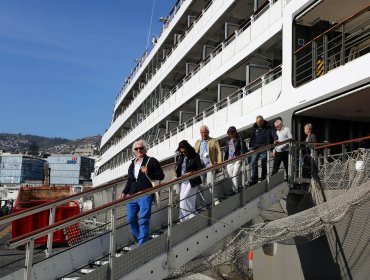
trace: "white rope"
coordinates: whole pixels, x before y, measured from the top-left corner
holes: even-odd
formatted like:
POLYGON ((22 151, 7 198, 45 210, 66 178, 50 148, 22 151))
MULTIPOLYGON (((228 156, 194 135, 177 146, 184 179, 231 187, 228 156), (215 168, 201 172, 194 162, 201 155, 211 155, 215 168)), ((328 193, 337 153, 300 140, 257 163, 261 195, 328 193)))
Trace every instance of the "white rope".
POLYGON ((149 29, 147 35, 147 39, 146 50, 148 50, 150 39, 152 25, 154 10, 155 6, 155 2, 157 1, 153 0, 153 4, 152 8, 150 21, 149 25, 149 29))

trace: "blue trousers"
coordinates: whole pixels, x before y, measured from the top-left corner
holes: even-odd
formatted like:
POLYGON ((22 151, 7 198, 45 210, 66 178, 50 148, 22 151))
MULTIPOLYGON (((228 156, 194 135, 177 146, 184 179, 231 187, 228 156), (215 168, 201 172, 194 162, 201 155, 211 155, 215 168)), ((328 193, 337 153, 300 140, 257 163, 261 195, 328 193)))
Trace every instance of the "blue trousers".
POLYGON ((261 165, 262 171, 261 178, 263 181, 266 177, 267 173, 267 151, 252 155, 251 159, 252 165, 252 179, 251 177, 252 182, 257 182, 258 180, 258 161, 260 157, 261 159, 261 165))
POLYGON ((152 200, 153 200, 152 195, 147 195, 137 200, 127 203, 127 222, 129 223, 129 227, 133 236, 138 244, 142 244, 148 240, 149 236, 149 226, 151 214, 151 210, 152 200), (138 216, 139 213, 139 218, 138 216))

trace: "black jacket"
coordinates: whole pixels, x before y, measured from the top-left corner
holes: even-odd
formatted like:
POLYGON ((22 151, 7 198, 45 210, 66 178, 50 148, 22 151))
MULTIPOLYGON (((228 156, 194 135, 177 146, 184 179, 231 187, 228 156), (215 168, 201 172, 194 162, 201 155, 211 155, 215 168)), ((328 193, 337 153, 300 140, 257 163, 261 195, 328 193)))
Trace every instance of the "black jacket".
MULTIPOLYGON (((186 165, 186 173, 195 171, 199 170, 203 168, 200 158, 198 154, 196 154, 196 157, 192 158, 187 158, 186 165)), ((182 165, 184 158, 185 157, 181 155, 177 157, 175 170, 177 178, 181 177, 181 173, 182 165)), ((201 178, 198 176, 189 180, 191 185, 191 187, 195 187, 201 184, 202 183, 201 178)))
MULTIPOLYGON (((122 193, 127 194, 133 194, 144 190, 153 187, 150 181, 147 177, 153 180, 163 180, 165 176, 161 167, 159 163, 155 158, 151 157, 149 162, 147 166, 148 170, 147 176, 146 176, 140 169, 137 180, 134 175, 135 158, 131 163, 128 170, 128 180, 126 185, 122 193)), ((149 158, 147 155, 145 155, 142 162, 141 166, 145 166, 149 158)))
MULTIPOLYGON (((248 152, 248 150, 246 146, 245 141, 243 141, 240 137, 234 140, 235 149, 235 151, 234 155, 237 156, 239 156, 247 152, 248 152)), ((229 141, 227 141, 226 144, 226 148, 224 158, 224 160, 228 160, 229 158, 229 141)))
POLYGON ((264 121, 264 123, 260 130, 258 126, 256 123, 255 123, 252 128, 252 135, 250 140, 249 147, 254 150, 271 144, 274 142, 275 134, 270 125, 267 121, 264 121), (260 133, 264 133, 265 139, 265 143, 259 144, 258 144, 256 140, 257 134, 257 130, 259 134, 260 133))

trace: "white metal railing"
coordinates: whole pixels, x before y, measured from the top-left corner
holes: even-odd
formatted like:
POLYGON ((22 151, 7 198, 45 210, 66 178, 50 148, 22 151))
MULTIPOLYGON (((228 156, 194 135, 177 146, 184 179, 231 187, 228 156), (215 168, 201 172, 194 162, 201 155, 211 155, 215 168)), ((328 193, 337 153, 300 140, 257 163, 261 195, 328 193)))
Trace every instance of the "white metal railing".
MULTIPOLYGON (((125 138, 129 135, 132 140, 132 131, 135 129, 141 133, 147 125, 146 122, 154 112, 173 96, 179 95, 179 97, 173 97, 176 99, 181 96, 185 86, 190 88, 190 84, 193 84, 195 80, 195 75, 199 79, 207 73, 209 75, 208 71, 212 68, 218 69, 218 67, 214 67, 213 64, 218 64, 220 59, 221 59, 225 56, 224 60, 227 61, 226 56, 230 56, 230 54, 226 54, 229 45, 234 42, 237 37, 242 44, 236 44, 234 52, 238 52, 251 42, 252 38, 252 32, 248 31, 253 22, 254 22, 264 14, 269 7, 270 9, 273 3, 265 2, 267 3, 263 6, 243 23, 240 25, 239 29, 232 34, 223 42, 218 45, 212 53, 201 62, 198 65, 195 69, 186 76, 175 86, 171 90, 166 96, 154 106, 152 108, 141 120, 141 122, 133 126, 113 144, 111 146, 103 147, 103 151, 105 155, 103 155, 103 162, 105 157, 111 158, 118 152, 113 147, 118 144, 122 144, 125 138)), ((281 15, 281 9, 277 12, 281 15)), ((130 143, 124 143, 125 147, 130 143)), ((268 17, 272 16, 270 13, 268 17)), ((281 8, 278 5, 277 8, 281 8)))
POLYGON ((297 87, 309 82, 326 74, 330 71, 370 52, 370 21, 369 10, 370 6, 368 6, 316 37, 293 53, 293 84, 297 87))
MULTIPOLYGON (((137 106, 141 105, 142 101, 138 101, 139 96, 142 96, 143 90, 146 92, 148 87, 154 87, 155 82, 158 82, 158 77, 157 79, 153 78, 163 73, 169 68, 169 64, 172 63, 174 58, 178 59, 180 57, 178 53, 174 55, 174 51, 179 52, 179 46, 182 46, 184 44, 183 41, 187 40, 189 44, 194 44, 193 37, 198 35, 194 28, 198 23, 204 22, 204 18, 203 15, 205 15, 211 5, 215 1, 213 0, 206 5, 202 12, 189 28, 186 30, 185 34, 181 37, 176 45, 172 47, 170 51, 165 58, 160 64, 152 75, 148 77, 148 80, 144 83, 142 83, 142 87, 126 107, 125 111, 124 109, 116 118, 115 121, 117 124, 116 120, 125 119, 131 115, 137 106)), ((113 125, 109 130, 115 130, 113 125)), ((104 144, 104 135, 102 141, 104 144)), ((151 92, 154 88, 150 90, 151 92)))
MULTIPOLYGON (((228 118, 236 117, 239 110, 235 110, 236 103, 239 102, 246 106, 243 112, 243 116, 252 110, 260 108, 276 100, 276 99, 280 93, 281 86, 279 78, 281 75, 281 66, 278 66, 245 86, 237 90, 229 96, 211 106, 189 120, 170 131, 161 137, 156 139, 148 145, 152 148, 157 145, 185 130, 194 127, 202 121, 210 118, 216 114, 221 114, 225 111, 233 111, 228 118), (269 84, 273 82, 279 84, 275 87, 271 88, 269 84), (254 97, 254 103, 250 100, 249 96, 254 97), (258 99, 255 94, 259 95, 258 99), (245 109, 249 107, 251 110, 245 109)), ((116 165, 112 166, 114 168, 128 161, 133 157, 130 153, 125 156, 120 158, 116 165)), ((145 130, 145 122, 143 127, 136 127, 136 129, 140 134, 134 136, 130 135, 130 137, 135 139, 140 137, 145 130)), ((103 167, 100 174, 104 173, 104 171, 109 170, 103 167)), ((114 156, 114 157, 109 160, 111 161, 118 156, 114 156)), ((126 146, 130 144, 127 139, 126 146)), ((152 125, 154 120, 151 120, 152 125)))
MULTIPOLYGON (((32 279, 33 255, 35 240, 45 235, 52 236, 55 231, 67 228, 89 219, 92 219, 98 215, 107 214, 110 218, 110 222, 107 229, 110 237, 110 243, 109 258, 110 264, 108 270, 114 270, 112 259, 115 255, 117 246, 116 241, 117 219, 118 208, 123 206, 132 201, 147 195, 151 195, 158 191, 167 191, 169 195, 168 200, 168 208, 170 213, 175 206, 172 194, 172 187, 176 184, 180 184, 190 179, 210 172, 212 177, 210 185, 211 202, 209 205, 209 220, 213 221, 213 203, 215 191, 215 171, 237 161, 242 161, 242 175, 241 193, 243 206, 247 182, 245 180, 246 160, 255 154, 267 151, 278 145, 282 145, 289 143, 291 151, 294 140, 288 140, 275 145, 270 145, 215 165, 190 174, 155 187, 125 198, 116 200, 80 214, 63 220, 58 222, 52 223, 48 226, 18 237, 12 240, 8 244, 8 248, 14 248, 22 245, 26 245, 26 254, 24 274, 24 279, 32 279)), ((57 205, 79 198, 87 194, 78 194, 50 203, 43 205, 38 209, 30 209, 15 215, 0 219, 0 225, 4 224, 24 216, 47 210, 53 211, 57 205)), ((174 226, 172 222, 172 216, 169 214, 167 224, 167 250, 171 250, 172 227, 174 226)), ((97 193, 102 190, 114 186, 116 182, 102 187, 99 189, 92 189, 89 194, 97 193)), ((266 179, 265 191, 269 191, 270 187, 270 173, 268 172, 266 179)), ((270 161, 268 152, 268 165, 270 161)), ((289 170, 289 177, 292 174, 289 170)), ((47 249, 51 251, 51 247, 47 249)), ((291 159, 288 160, 291 164, 291 159)))
MULTIPOLYGON (((130 74, 125 81, 123 86, 119 94, 116 98, 115 101, 115 106, 119 100, 124 93, 124 92, 128 87, 131 83, 135 79, 137 75, 136 75, 139 71, 140 67, 142 66, 153 49, 150 50, 146 50, 144 53, 137 62, 136 66, 134 68, 131 72, 130 74)), ((157 38, 159 39, 162 36, 163 32, 168 26, 171 21, 177 13, 180 8, 185 0, 179 0, 175 5, 169 14, 166 18, 166 22, 163 24, 163 28, 157 38)))
MULTIPOLYGON (((279 18, 281 15, 281 6, 283 3, 281 0, 281 5, 273 5, 279 1, 272 0, 270 1, 266 1, 258 10, 254 12, 241 24, 237 30, 217 46, 211 54, 198 64, 198 66, 190 73, 186 76, 176 85, 171 89, 170 93, 166 96, 143 117, 143 119, 162 103, 170 96, 175 92, 187 81, 196 74, 199 70, 205 66, 215 57, 226 48, 230 44, 249 27, 254 22, 266 13, 265 12, 273 7, 274 12, 268 13, 261 21, 262 24, 268 24, 278 17, 274 14, 278 14, 279 18)), ((130 103, 126 108, 120 115, 121 119, 125 119, 135 111, 131 108, 135 103, 138 107, 142 102, 138 102, 136 96, 130 103)), ((256 30, 256 32, 248 32, 250 37, 249 39, 243 38, 245 40, 249 43, 254 38, 258 36, 261 30, 256 30)), ((122 137, 124 137, 132 131, 131 127, 122 137)), ((142 90, 136 95, 138 96, 142 90)), ((103 145, 109 145, 108 143, 103 145)), ((116 120, 119 118, 117 116, 116 120)))

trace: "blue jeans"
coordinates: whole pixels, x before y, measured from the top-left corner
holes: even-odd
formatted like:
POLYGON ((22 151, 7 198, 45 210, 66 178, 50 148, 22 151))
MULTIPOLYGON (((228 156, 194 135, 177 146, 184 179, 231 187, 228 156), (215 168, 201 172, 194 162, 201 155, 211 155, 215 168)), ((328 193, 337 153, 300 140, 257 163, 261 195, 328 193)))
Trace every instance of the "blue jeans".
POLYGON ((151 215, 152 195, 147 195, 137 200, 127 203, 127 222, 129 223, 129 227, 133 236, 138 244, 142 244, 147 241, 148 241, 149 237, 149 224, 151 215), (137 218, 139 213, 139 219, 137 218))
POLYGON ((261 178, 262 180, 266 178, 267 172, 267 151, 252 155, 251 159, 252 165, 252 179, 251 177, 252 182, 257 182, 258 180, 258 161, 260 157, 261 159, 261 165, 262 171, 261 178))

